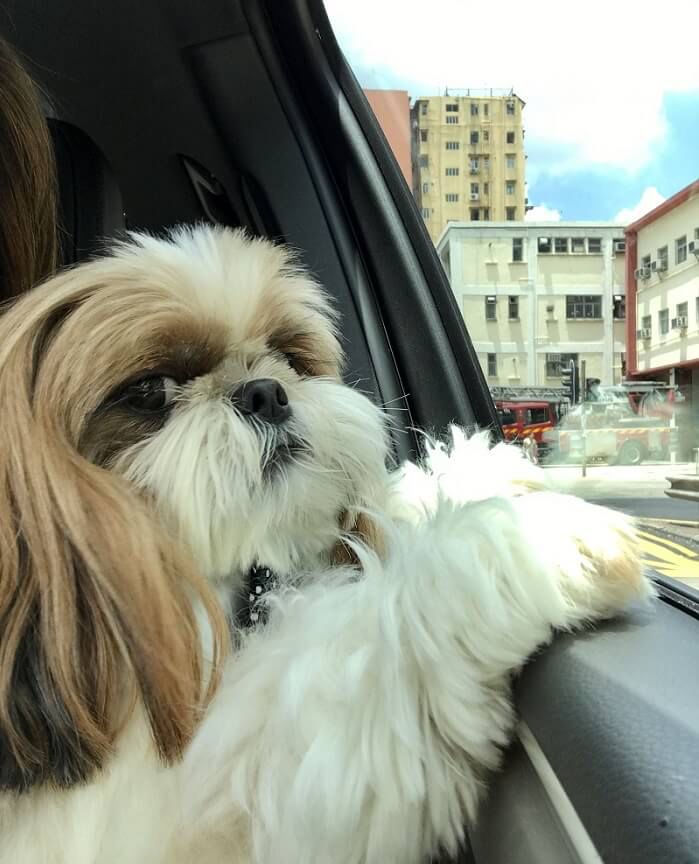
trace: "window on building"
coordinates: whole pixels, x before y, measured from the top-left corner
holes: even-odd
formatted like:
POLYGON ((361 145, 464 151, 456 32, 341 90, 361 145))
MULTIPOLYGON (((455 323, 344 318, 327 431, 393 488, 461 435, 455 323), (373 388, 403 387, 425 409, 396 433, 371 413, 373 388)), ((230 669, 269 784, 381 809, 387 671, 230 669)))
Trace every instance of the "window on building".
POLYGON ((422 116, 423 116, 427 115, 428 111, 428 101, 422 101, 420 107, 420 112, 422 116))
POLYGON ((482 159, 482 166, 484 171, 489 171, 490 165, 490 157, 485 155, 482 159))
POLYGON ((486 296, 485 301, 485 317, 487 321, 492 321, 496 320, 496 311, 497 305, 495 296, 486 296))
POLYGON ((424 219, 428 219, 430 215, 430 212, 429 208, 422 208, 422 215, 424 219))
POLYGON ((562 237, 555 237, 554 240, 554 250, 556 254, 568 254, 568 238, 562 237))
POLYGON ((600 254, 602 250, 602 242, 601 238, 597 237, 589 237, 588 240, 588 254, 600 254))
POLYGON ((509 296, 508 301, 508 320, 519 320, 519 297, 515 295, 516 296, 509 296))
POLYGON ((483 113, 485 117, 489 116, 489 103, 485 102, 483 105, 483 113))
POLYGON ((685 301, 676 305, 676 316, 679 318, 683 317, 686 321, 688 318, 688 302, 685 301))
POLYGON ((561 378, 561 369, 570 367, 571 360, 577 364, 578 358, 577 354, 556 353, 546 354, 545 369, 546 377, 553 378, 561 378))
POLYGON ((687 238, 685 234, 683 236, 675 240, 675 264, 680 264, 686 261, 687 257, 687 238))
POLYGON ((427 154, 423 154, 419 156, 419 167, 422 168, 427 168, 428 166, 428 156, 427 154))
POLYGON ((421 142, 427 142, 428 140, 428 130, 424 129, 420 129, 420 138, 421 142))
POLYGON ((566 298, 566 315, 567 319, 602 319, 602 299, 601 295, 568 295, 566 298))
POLYGON ((642 317, 642 321, 641 325, 643 329, 650 330, 652 329, 652 315, 646 315, 642 317))
POLYGON ((487 373, 489 377, 496 377, 498 373, 497 372, 497 357, 495 353, 487 353, 487 373))
POLYGON ((537 243, 537 249, 539 254, 549 254, 551 251, 551 238, 545 237, 539 237, 537 243))
POLYGON ((445 172, 446 176, 459 176, 460 171, 459 167, 446 167, 445 172))
POLYGON ((506 114, 509 116, 514 116, 515 114, 515 103, 509 100, 506 104, 506 114))
POLYGON ((458 103, 447 103, 446 106, 446 111, 449 112, 458 112, 459 108, 459 107, 458 103))
POLYGON ((452 115, 447 115, 446 118, 446 124, 450 125, 454 125, 458 124, 458 116, 452 115))
POLYGON ((446 141, 445 144, 446 150, 459 150, 460 144, 460 142, 456 141, 446 141))
POLYGON ((474 102, 470 102, 470 112, 471 116, 477 116, 479 112, 478 108, 478 104, 474 102))
POLYGON ((478 144, 479 142, 479 132, 477 131, 471 131, 470 134, 470 142, 473 146, 473 144, 478 144))
POLYGON ((490 218, 490 211, 489 207, 485 207, 484 209, 483 207, 483 220, 488 221, 490 218))
POLYGON ((470 221, 480 221, 480 216, 479 209, 477 208, 471 208, 470 213, 470 221))
POLYGON ((669 257, 668 246, 666 245, 657 249, 657 259, 662 269, 667 270, 669 263, 669 257))
POLYGON ((479 184, 476 182, 472 182, 470 185, 470 191, 472 195, 478 195, 479 193, 479 184))
POLYGON ((512 262, 523 262, 523 238, 513 238, 512 243, 512 262))
POLYGON ((659 321, 659 331, 661 335, 665 335, 669 333, 669 309, 665 308, 667 309, 660 310, 658 317, 659 321))
POLYGON ((506 154, 506 166, 507 170, 514 170, 516 166, 516 156, 513 154, 506 154))
POLYGON ((514 144, 515 142, 515 132, 513 131, 508 131, 506 134, 506 143, 509 144, 514 144))
POLYGON ((446 202, 449 203, 455 203, 459 201, 459 194, 457 193, 446 193, 445 198, 446 202))
POLYGON ((506 195, 514 195, 515 193, 515 182, 513 181, 507 181, 506 184, 506 195))
POLYGON ((489 193, 489 183, 487 182, 486 181, 483 185, 483 189, 484 195, 488 195, 489 193))
POLYGON ((571 240, 571 253, 585 253, 585 237, 572 237, 571 240))
POLYGON ((485 143, 489 142, 489 132, 488 130, 484 130, 483 133, 483 140, 485 143))
POLYGON ((516 221, 516 207, 506 207, 506 221, 516 221))
POLYGON ((425 194, 429 193, 429 183, 427 182, 422 184, 422 193, 425 194))
POLYGON ((470 169, 472 173, 477 173, 479 170, 479 160, 476 156, 476 158, 471 158, 470 163, 470 169))
POLYGON ((614 295, 613 302, 613 318, 616 320, 625 320, 626 316, 626 299, 624 295, 614 295))

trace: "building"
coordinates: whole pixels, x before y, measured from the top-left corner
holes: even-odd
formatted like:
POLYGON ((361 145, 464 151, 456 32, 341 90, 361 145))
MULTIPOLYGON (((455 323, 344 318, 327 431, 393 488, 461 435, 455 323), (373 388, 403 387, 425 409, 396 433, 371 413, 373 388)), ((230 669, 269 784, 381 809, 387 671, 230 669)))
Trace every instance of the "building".
POLYGON ((407 91, 400 90, 366 89, 364 92, 371 107, 394 154, 409 187, 413 188, 411 141, 410 101, 407 91))
POLYGON ((654 380, 677 386, 684 399, 681 417, 684 433, 681 437, 684 456, 691 457, 691 448, 699 445, 699 310, 699 179, 626 228, 627 255, 626 277, 629 311, 627 323, 628 365, 629 377, 654 380))
POLYGON ((576 222, 542 223, 510 222, 488 223, 450 223, 436 245, 490 387, 561 387, 561 366, 571 360, 586 361, 586 377, 599 379, 602 384, 618 384, 625 376, 624 228, 610 223, 576 222))
POLYGON ((525 104, 512 90, 506 93, 490 91, 459 91, 459 95, 415 98, 411 111, 413 139, 413 191, 432 239, 435 243, 448 223, 474 221, 516 221, 524 219, 525 201, 525 158, 522 113, 525 104))

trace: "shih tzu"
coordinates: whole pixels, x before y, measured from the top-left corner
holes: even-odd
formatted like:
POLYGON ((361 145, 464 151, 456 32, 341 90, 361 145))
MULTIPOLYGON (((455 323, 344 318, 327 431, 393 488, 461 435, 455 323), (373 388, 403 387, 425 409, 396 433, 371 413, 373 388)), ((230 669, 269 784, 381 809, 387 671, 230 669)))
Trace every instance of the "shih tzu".
POLYGON ((4 419, 0 474, 0 862, 263 864, 417 864, 438 850, 455 851, 513 726, 509 678, 554 632, 614 614, 630 600, 652 594, 639 566, 633 529, 622 515, 547 490, 542 473, 511 448, 453 430, 448 444, 431 444, 424 464, 386 470, 387 445, 381 411, 340 379, 341 352, 328 299, 285 249, 225 229, 178 229, 166 240, 137 235, 106 257, 64 272, 23 298, 0 319, 0 401, 4 419), (250 596, 250 573, 260 580, 250 596))

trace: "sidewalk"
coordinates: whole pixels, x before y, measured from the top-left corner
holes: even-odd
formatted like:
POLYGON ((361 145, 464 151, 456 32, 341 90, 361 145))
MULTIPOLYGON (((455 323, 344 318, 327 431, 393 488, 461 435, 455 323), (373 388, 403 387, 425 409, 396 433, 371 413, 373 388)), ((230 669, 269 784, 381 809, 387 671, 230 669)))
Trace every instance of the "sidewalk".
POLYGON ((579 495, 587 499, 628 497, 633 498, 664 497, 666 490, 670 488, 667 477, 685 475, 696 476, 696 463, 652 463, 648 462, 638 466, 612 466, 605 464, 587 466, 587 477, 582 477, 581 465, 545 466, 544 470, 559 491, 579 495))

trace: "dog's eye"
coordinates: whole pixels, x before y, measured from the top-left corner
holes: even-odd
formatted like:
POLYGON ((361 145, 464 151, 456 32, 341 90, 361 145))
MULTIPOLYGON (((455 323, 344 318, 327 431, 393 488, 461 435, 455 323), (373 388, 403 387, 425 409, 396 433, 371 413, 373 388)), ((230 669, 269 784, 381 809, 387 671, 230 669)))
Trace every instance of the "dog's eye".
POLYGON ((127 386, 123 392, 119 401, 135 411, 147 413, 159 412, 169 407, 178 393, 178 382, 173 378, 166 376, 151 376, 139 380, 127 386))
POLYGON ((286 351, 282 351, 280 352, 291 368, 301 376, 308 374, 308 368, 303 358, 294 352, 286 351))

